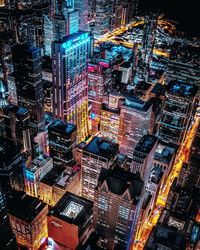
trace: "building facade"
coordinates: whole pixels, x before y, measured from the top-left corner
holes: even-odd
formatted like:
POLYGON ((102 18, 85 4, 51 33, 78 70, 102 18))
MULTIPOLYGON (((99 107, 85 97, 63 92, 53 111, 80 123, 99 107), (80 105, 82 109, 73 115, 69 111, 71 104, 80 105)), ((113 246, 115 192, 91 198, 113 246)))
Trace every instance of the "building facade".
POLYGON ((97 184, 99 175, 102 168, 109 169, 112 165, 114 161, 117 157, 118 149, 118 144, 114 144, 103 139, 96 137, 95 137, 83 148, 82 153, 82 162, 81 160, 82 168, 82 195, 83 197, 93 201, 94 197, 94 191, 97 184))
POLYGON ((59 201, 50 211, 48 215, 48 223, 49 245, 50 249, 58 250, 71 249, 76 249, 79 245, 86 240, 91 230, 92 206, 92 202, 74 194, 67 192, 59 201))
POLYGON ((71 124, 60 120, 55 120, 49 125, 48 129, 49 147, 50 156, 54 159, 54 164, 58 164, 60 163, 64 164, 68 164, 72 162, 73 158, 73 148, 75 147, 76 143, 77 132, 75 124, 71 124))
POLYGON ((149 102, 145 102, 138 99, 134 97, 129 97, 125 99, 125 101, 121 107, 120 119, 119 136, 120 151, 125 154, 132 158, 134 149, 137 144, 142 137, 143 135, 147 134, 151 127, 151 122, 152 106, 149 102))
POLYGON ((191 125, 192 120, 194 116, 196 100, 197 97, 198 87, 195 85, 190 84, 178 81, 171 81, 167 86, 166 98, 163 110, 159 128, 159 137, 164 141, 173 143, 178 145, 182 143, 186 136, 187 132, 191 125))
POLYGON ((42 69, 40 49, 31 47, 27 45, 16 45, 13 49, 12 53, 13 57, 14 70, 15 76, 17 93, 18 101, 18 105, 27 108, 30 114, 30 123, 32 135, 35 137, 39 130, 43 128, 43 97, 42 74, 42 69))
POLYGON ((83 139, 88 135, 88 61, 91 51, 91 46, 92 40, 89 34, 85 32, 81 32, 65 37, 62 41, 58 42, 54 42, 52 47, 53 67, 53 104, 54 116, 55 118, 70 122, 76 124, 77 128, 77 141, 79 142, 83 139))
POLYGON ((17 239, 17 243, 21 246, 26 247, 31 250, 37 250, 42 244, 47 237, 47 221, 48 205, 42 202, 37 199, 27 195, 23 192, 13 191, 7 196, 7 205, 9 217, 12 227, 12 229, 17 239))
POLYGON ((18 248, 15 236, 12 231, 8 215, 6 209, 5 199, 3 194, 2 191, 1 186, 0 189, 0 233, 0 249, 5 250, 9 249, 18 250, 18 248))
POLYGON ((28 152, 30 155, 32 150, 31 145, 31 137, 29 124, 30 122, 30 117, 29 113, 27 109, 23 107, 19 107, 14 105, 9 105, 4 108, 4 116, 3 114, 5 125, 6 135, 9 139, 13 140, 15 144, 19 144, 21 147, 22 151, 27 152, 28 152))
POLYGON ((139 200, 142 192, 143 184, 139 176, 133 174, 120 168, 117 168, 112 170, 108 170, 102 169, 99 179, 97 187, 95 189, 94 199, 93 218, 93 226, 99 233, 103 235, 102 246, 103 249, 129 249, 132 237, 135 231, 135 227, 140 217, 141 209, 141 205, 139 200))

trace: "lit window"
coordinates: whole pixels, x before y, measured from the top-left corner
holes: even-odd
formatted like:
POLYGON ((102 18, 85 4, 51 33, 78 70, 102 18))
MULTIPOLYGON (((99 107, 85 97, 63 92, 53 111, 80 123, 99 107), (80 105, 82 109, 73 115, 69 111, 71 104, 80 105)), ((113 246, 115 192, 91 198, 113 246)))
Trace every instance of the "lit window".
POLYGON ((119 217, 123 218, 127 220, 128 220, 129 214, 129 209, 120 205, 119 208, 118 213, 119 217))
POLYGON ((108 208, 108 203, 106 198, 102 196, 100 198, 99 196, 98 203, 98 208, 102 209, 103 210, 107 210, 108 208))

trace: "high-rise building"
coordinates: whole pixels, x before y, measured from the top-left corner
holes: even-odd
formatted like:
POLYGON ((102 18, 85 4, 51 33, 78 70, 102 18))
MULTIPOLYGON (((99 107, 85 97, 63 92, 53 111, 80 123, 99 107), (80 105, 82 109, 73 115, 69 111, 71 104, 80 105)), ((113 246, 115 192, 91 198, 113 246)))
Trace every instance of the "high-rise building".
POLYGON ((115 0, 109 1, 105 0, 101 1, 100 0, 96 0, 95 5, 95 25, 93 33, 94 33, 94 36, 98 37, 103 35, 115 29, 120 27, 123 23, 123 19, 124 11, 123 4, 121 1, 115 0))
POLYGON ((2 80, 0 78, 0 109, 1 109, 7 105, 8 103, 7 96, 8 98, 6 87, 2 80))
POLYGON ((13 189, 20 190, 24 190, 24 186, 23 167, 23 157, 20 151, 20 146, 16 145, 11 141, 6 138, 2 137, 0 137, 0 181, 4 188, 8 188, 12 187, 13 189))
POLYGON ((116 143, 118 143, 119 138, 119 134, 120 114, 120 109, 119 100, 121 96, 116 94, 109 94, 108 103, 108 104, 103 103, 101 109, 100 131, 102 137, 107 139, 116 143))
POLYGON ((180 80, 184 82, 193 83, 199 86, 200 86, 200 67, 199 69, 200 64, 199 59, 200 53, 198 48, 199 47, 194 45, 190 45, 186 43, 176 42, 171 49, 167 70, 167 82, 169 82, 172 80, 180 80))
POLYGON ((189 129, 194 115, 195 109, 195 105, 197 96, 198 88, 196 85, 191 85, 191 84, 178 81, 171 81, 167 86, 166 94, 166 98, 164 106, 160 123, 159 132, 159 137, 164 141, 173 143, 177 145, 184 141, 188 130, 189 129))
POLYGON ((120 151, 125 154, 129 156, 131 159, 133 156, 133 152, 135 147, 142 137, 143 135, 147 134, 151 127, 151 123, 152 107, 151 103, 142 101, 137 98, 133 97, 126 97, 125 101, 121 107, 120 118, 119 137, 120 151))
POLYGON ((157 18, 156 14, 151 14, 147 16, 145 16, 144 33, 144 35, 142 41, 142 60, 143 64, 140 66, 142 67, 141 71, 142 73, 141 78, 144 80, 148 80, 149 71, 150 67, 150 63, 152 58, 153 51, 155 39, 157 26, 157 18))
POLYGON ((52 47, 53 67, 53 105, 54 117, 62 120, 76 124, 77 128, 77 141, 79 142, 83 139, 88 135, 88 59, 90 55, 91 51, 91 47, 92 39, 88 33, 84 32, 79 32, 66 37, 60 41, 54 42, 52 47))
POLYGON ((88 14, 89 16, 88 9, 88 0, 74 0, 74 5, 75 9, 79 10, 79 29, 83 31, 88 31, 88 14))
POLYGON ((136 146, 134 150, 132 159, 133 159, 131 167, 131 172, 135 173, 139 172, 143 181, 145 182, 145 185, 147 183, 151 170, 154 156, 157 145, 157 139, 155 136, 147 134, 148 135, 144 135, 136 146))
POLYGON ((26 193, 34 197, 40 198, 39 197, 39 182, 53 167, 53 162, 52 158, 44 155, 40 155, 40 156, 32 160, 31 164, 27 167, 24 169, 24 173, 25 185, 26 193))
POLYGON ((79 28, 79 12, 76 10, 70 10, 64 13, 63 12, 54 14, 52 19, 53 31, 53 41, 57 41, 60 39, 61 39, 67 35, 74 34, 72 33, 78 32, 79 28))
POLYGON ((104 35, 104 34, 109 32, 110 30, 110 21, 112 10, 112 1, 102 0, 96 0, 95 5, 96 5, 95 12, 95 28, 93 32, 94 34, 94 36, 98 37, 104 35))
POLYGON ((44 23, 45 45, 45 54, 51 56, 51 43, 60 39, 61 39, 67 35, 74 34, 72 33, 78 32, 79 28, 79 11, 76 9, 74 9, 74 0, 70 1, 65 1, 53 0, 55 1, 51 1, 50 16, 45 16, 44 23))
POLYGON ((42 202, 36 198, 30 196, 23 192, 16 191, 12 190, 7 196, 6 198, 9 217, 12 227, 12 229, 16 237, 18 245, 22 247, 25 247, 31 250, 37 250, 43 243, 47 237, 47 221, 48 205, 42 202))
POLYGON ((53 25, 52 21, 49 17, 48 15, 44 15, 44 41, 45 51, 45 55, 50 56, 51 56, 51 45, 53 41, 53 25))
POLYGON ((112 11, 110 23, 110 30, 114 30, 120 27, 122 24, 123 6, 122 1, 114 0, 116 1, 113 1, 112 7, 112 11))
POLYGON ((105 249, 129 249, 132 237, 135 231, 135 227, 140 217, 142 200, 141 197, 143 187, 143 183, 140 177, 140 175, 131 173, 120 168, 116 168, 112 170, 102 169, 99 177, 98 184, 95 190, 94 197, 93 220, 93 226, 99 233, 103 235, 102 247, 105 249))
POLYGON ((71 124, 60 120, 55 120, 50 124, 48 128, 49 138, 49 147, 50 155, 53 159, 55 164, 59 164, 60 163, 64 164, 68 164, 72 162, 73 158, 73 148, 75 147, 76 143, 77 132, 75 124, 71 124))
POLYGON ((185 244, 185 240, 183 235, 174 228, 172 227, 168 227, 167 225, 157 224, 159 225, 155 226, 145 246, 144 247, 145 250, 164 249, 171 250, 180 250, 185 249, 186 245, 185 244))
POLYGON ((48 231, 49 239, 48 241, 50 249, 76 249, 80 245, 87 239, 91 229, 92 207, 93 203, 83 198, 69 192, 68 191, 50 211, 48 215, 48 231))
MULTIPOLYGON (((172 144, 159 141, 157 144, 154 156, 153 163, 151 158, 150 160, 152 164, 152 165, 150 169, 150 174, 148 173, 149 175, 147 180, 146 178, 145 188, 150 194, 151 195, 151 199, 149 205, 151 209, 154 207, 159 191, 160 190, 162 190, 166 183, 167 179, 174 164, 176 154, 177 150, 177 147, 172 144)), ((147 212, 147 209, 144 210, 147 212)))
MULTIPOLYGON (((175 159, 177 151, 177 147, 173 145, 175 144, 166 143, 159 141, 156 148, 154 157, 152 165, 152 167, 156 167, 160 168, 163 173, 162 182, 163 186, 164 185, 169 174, 173 166, 175 159)), ((149 191, 151 191, 151 186, 150 189, 149 191)))
POLYGON ((88 70, 88 96, 90 115, 89 117, 90 121, 90 128, 91 132, 95 132, 99 130, 99 128, 101 109, 102 103, 106 97, 108 88, 111 84, 112 80, 111 75, 111 70, 108 68, 104 67, 99 63, 89 63, 88 70))
POLYGON ((4 117, 6 136, 10 139, 13 140, 15 144, 19 144, 21 146, 22 150, 27 152, 31 155, 31 140, 29 124, 30 122, 30 117, 29 113, 27 109, 23 107, 19 107, 14 105, 9 105, 4 108, 4 113, 3 117, 4 117))
POLYGON ((64 173, 65 167, 62 165, 55 165, 39 182, 39 189, 38 191, 40 200, 45 201, 43 202, 47 203, 52 206, 56 204, 60 198, 56 194, 56 197, 54 197, 54 185, 60 180, 64 177, 64 173), (57 199, 54 199, 55 198, 57 199))
POLYGON ((34 47, 37 47, 42 49, 43 45, 44 38, 43 25, 43 19, 42 15, 37 15, 32 13, 34 12, 29 12, 29 14, 20 16, 20 21, 17 28, 17 38, 19 43, 24 44, 28 44, 34 47))
POLYGON ((108 169, 111 168, 114 161, 117 157, 118 149, 118 145, 97 137, 95 137, 83 148, 82 155, 82 196, 88 199, 93 201, 94 197, 94 191, 97 184, 99 175, 102 168, 108 169))
POLYGON ((42 74, 42 67, 41 60, 40 49, 31 47, 27 45, 16 45, 13 49, 13 59, 15 76, 18 101, 18 106, 22 106, 27 108, 30 114, 30 123, 32 135, 34 137, 43 126, 43 97, 42 74))
POLYGON ((137 15, 138 11, 138 6, 139 0, 130 0, 132 1, 127 0, 125 4, 124 2, 124 4, 126 8, 126 14, 127 22, 130 22, 132 18, 133 18, 137 15))
POLYGON ((0 233, 0 249, 3 250, 18 250, 18 248, 15 236, 12 231, 8 216, 7 214, 5 200, 3 193, 0 186, 0 233))

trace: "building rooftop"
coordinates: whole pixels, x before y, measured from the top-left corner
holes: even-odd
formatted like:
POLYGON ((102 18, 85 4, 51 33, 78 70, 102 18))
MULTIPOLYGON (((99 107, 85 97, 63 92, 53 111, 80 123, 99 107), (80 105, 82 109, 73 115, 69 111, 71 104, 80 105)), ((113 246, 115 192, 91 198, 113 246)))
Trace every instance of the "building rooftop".
POLYGON ((47 185, 52 186, 58 182, 63 176, 63 171, 64 173, 65 167, 63 166, 59 166, 61 165, 57 166, 57 165, 53 167, 40 181, 41 182, 47 185))
POLYGON ((136 91, 146 91, 153 85, 144 81, 142 81, 140 82, 136 85, 136 91))
POLYGON ((14 46, 13 50, 19 54, 24 55, 24 53, 28 53, 39 52, 40 54, 40 49, 38 48, 33 47, 27 44, 18 44, 14 46))
POLYGON ((51 157, 45 155, 42 155, 38 156, 39 157, 33 159, 29 167, 28 166, 28 170, 34 173, 40 168, 44 166, 48 161, 52 159, 51 157))
POLYGON ((85 220, 89 213, 93 214, 92 213, 93 202, 92 202, 74 194, 69 192, 66 192, 56 205, 49 211, 49 215, 47 216, 53 216, 58 218, 71 224, 73 224, 79 226, 83 224, 85 220))
POLYGON ((160 83, 156 83, 152 90, 151 89, 151 93, 156 94, 154 95, 159 95, 160 97, 160 95, 164 96, 165 94, 165 86, 161 85, 160 83))
POLYGON ((83 150, 84 151, 88 152, 93 154, 104 158, 109 159, 115 156, 118 152, 119 145, 114 143, 109 142, 103 139, 98 137, 94 137, 85 147, 83 150))
POLYGON ((177 150, 177 148, 173 143, 173 145, 169 143, 160 142, 157 147, 155 152, 154 159, 165 163, 170 163, 170 162, 172 158, 175 154, 177 150))
POLYGON ((64 171, 63 176, 64 174, 63 178, 62 178, 54 185, 60 188, 65 189, 74 179, 77 175, 79 173, 80 173, 81 168, 77 164, 73 167, 69 166, 68 165, 64 171))
POLYGON ((148 135, 144 135, 140 140, 136 146, 134 150, 134 153, 133 154, 137 153, 135 152, 143 153, 145 156, 150 153, 150 152, 156 143, 157 141, 157 137, 156 137, 152 135, 146 134, 148 135))
POLYGON ((143 181, 142 181, 139 173, 135 174, 125 170, 119 167, 117 167, 111 170, 102 168, 98 181, 100 186, 105 181, 106 181, 109 191, 120 196, 124 194, 126 190, 128 190, 131 198, 134 201, 135 205, 138 201, 143 187, 143 181))
POLYGON ((7 112, 10 112, 14 113, 19 116, 25 115, 29 113, 28 109, 25 108, 25 107, 13 105, 14 104, 10 104, 6 106, 5 109, 7 112))
POLYGON ((146 250, 157 250, 160 245, 160 247, 162 246, 172 250, 181 250, 185 249, 185 241, 183 235, 178 231, 173 228, 163 225, 158 224, 153 230, 144 248, 146 250))
POLYGON ((115 108, 117 109, 108 106, 106 103, 102 103, 102 110, 103 110, 107 111, 111 113, 120 114, 120 108, 115 108))
POLYGON ((154 166, 152 169, 150 174, 150 178, 151 182, 156 183, 154 184, 158 184, 161 179, 162 175, 163 175, 162 168, 159 166, 154 166))
POLYGON ((48 129, 49 131, 53 131, 66 136, 70 136, 76 129, 76 125, 62 121, 63 120, 55 120, 49 125, 48 129))
POLYGON ((183 97, 193 97, 197 94, 198 90, 198 87, 194 84, 185 83, 180 81, 170 81, 170 82, 166 87, 166 89, 168 93, 183 97))
POLYGON ((21 191, 12 190, 7 196, 6 199, 7 203, 8 213, 28 223, 31 223, 38 214, 48 205, 42 202, 38 199, 34 197, 30 196, 25 193, 21 191))
POLYGON ((124 105, 129 107, 132 108, 133 108, 140 111, 146 111, 144 112, 148 111, 152 104, 149 102, 145 102, 136 97, 133 96, 129 97, 127 96, 125 100, 124 105))
POLYGON ((73 43, 80 41, 87 41, 85 40, 91 37, 89 33, 88 32, 80 31, 75 33, 74 33, 66 36, 58 41, 53 42, 56 43, 62 44, 63 49, 70 48, 73 43))

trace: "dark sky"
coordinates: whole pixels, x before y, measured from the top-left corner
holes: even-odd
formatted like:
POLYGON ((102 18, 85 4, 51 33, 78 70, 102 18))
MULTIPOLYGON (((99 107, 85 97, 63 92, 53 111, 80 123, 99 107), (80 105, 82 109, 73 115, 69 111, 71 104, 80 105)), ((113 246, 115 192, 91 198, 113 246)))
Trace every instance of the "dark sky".
POLYGON ((191 35, 196 35, 200 36, 200 11, 199 7, 198 2, 200 3, 200 1, 198 0, 139 0, 139 8, 142 10, 154 10, 159 9, 163 12, 166 13, 169 18, 177 20, 180 24, 178 27, 179 30, 181 30, 185 31, 191 35))

